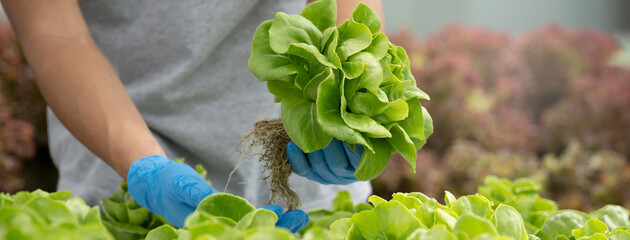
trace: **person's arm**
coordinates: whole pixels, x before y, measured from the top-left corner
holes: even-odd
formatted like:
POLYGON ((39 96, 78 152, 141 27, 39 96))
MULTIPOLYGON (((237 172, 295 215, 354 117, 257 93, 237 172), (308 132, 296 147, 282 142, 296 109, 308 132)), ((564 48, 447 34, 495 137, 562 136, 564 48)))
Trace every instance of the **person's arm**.
MULTIPOLYGON (((371 8, 379 15, 381 22, 381 27, 380 31, 383 32, 385 31, 385 26, 383 9, 381 0, 337 0, 337 25, 342 24, 345 20, 351 18, 352 12, 359 3, 362 2, 367 5, 371 8)), ((308 4, 317 0, 307 0, 308 4)))
POLYGON ((122 178, 126 179, 129 168, 133 161, 152 154, 164 155, 163 151, 151 133, 112 67, 96 45, 91 36, 76 0, 2 0, 2 4, 22 46, 26 58, 34 73, 36 81, 47 103, 61 121, 79 141, 118 172, 122 178))
MULTIPOLYGON (((187 216, 192 213, 203 198, 217 192, 199 175, 190 166, 167 159, 162 149, 154 138, 112 67, 92 39, 76 0, 0 0, 21 43, 28 62, 33 70, 38 85, 46 101, 61 121, 79 141, 116 170, 122 178, 128 181, 129 192, 138 203, 154 213, 164 216, 170 223, 182 227, 187 216)), ((266 208, 275 212, 280 220, 275 224, 295 232, 305 226, 308 221, 308 215, 299 209, 283 214, 280 207, 271 205, 266 208)))

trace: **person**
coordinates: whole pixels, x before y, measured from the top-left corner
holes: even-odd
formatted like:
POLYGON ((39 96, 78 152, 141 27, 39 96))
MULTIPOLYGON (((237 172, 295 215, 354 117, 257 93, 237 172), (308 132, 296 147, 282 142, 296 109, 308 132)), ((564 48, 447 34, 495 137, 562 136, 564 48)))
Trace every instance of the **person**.
MULTIPOLYGON (((279 116, 279 108, 264 85, 248 71, 247 62, 255 29, 262 21, 273 18, 278 10, 295 15, 306 5, 303 0, 221 0, 143 1, 108 0, 2 0, 2 5, 16 33, 42 93, 48 105, 48 132, 51 156, 59 171, 58 190, 69 190, 92 205, 115 192, 121 180, 126 180, 131 194, 137 202, 151 211, 164 216, 169 222, 181 227, 187 215, 192 212, 203 198, 217 191, 188 166, 169 160, 183 156, 189 164, 203 164, 214 187, 227 185, 228 174, 236 166, 239 140, 252 128, 255 121, 279 116)), ((338 190, 349 190, 357 202, 365 201, 371 192, 369 182, 359 182, 352 176, 361 150, 350 151, 344 143, 335 140, 324 149, 305 154, 293 144, 287 148, 295 172, 305 177, 292 175, 289 182, 302 198, 304 210, 328 206, 338 190)), ((235 171, 227 192, 244 197, 256 206, 264 206, 269 194, 257 162, 248 162, 235 171)), ((283 214, 281 206, 265 206, 280 215, 277 225, 296 231, 307 223, 308 217, 301 209, 283 214)), ((338 2, 338 19, 348 19, 358 0, 346 0, 338 2)), ((382 15, 381 0, 364 1, 382 15)))

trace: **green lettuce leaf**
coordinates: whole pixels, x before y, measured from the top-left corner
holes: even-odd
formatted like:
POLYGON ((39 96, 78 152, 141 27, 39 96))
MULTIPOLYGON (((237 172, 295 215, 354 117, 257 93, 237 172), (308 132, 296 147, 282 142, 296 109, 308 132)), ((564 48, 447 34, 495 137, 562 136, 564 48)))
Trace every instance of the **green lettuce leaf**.
POLYGON ((292 43, 302 43, 314 46, 319 46, 322 36, 322 32, 311 22, 307 19, 298 15, 288 15, 278 11, 269 29, 269 45, 274 52, 281 54, 287 53, 292 43))
POLYGON ((213 216, 220 216, 229 218, 237 222, 246 215, 255 209, 248 201, 241 197, 225 193, 216 193, 210 195, 202 200, 199 204, 197 210, 205 212, 213 216))
POLYGON ((337 18, 337 14, 336 1, 332 0, 319 0, 307 5, 301 12, 300 15, 312 22, 322 32, 327 29, 331 27, 335 27, 336 22, 337 18))
POLYGON ((367 26, 372 33, 378 33, 381 26, 381 22, 379 17, 377 13, 364 3, 359 3, 355 9, 352 13, 352 19, 357 22, 367 26))

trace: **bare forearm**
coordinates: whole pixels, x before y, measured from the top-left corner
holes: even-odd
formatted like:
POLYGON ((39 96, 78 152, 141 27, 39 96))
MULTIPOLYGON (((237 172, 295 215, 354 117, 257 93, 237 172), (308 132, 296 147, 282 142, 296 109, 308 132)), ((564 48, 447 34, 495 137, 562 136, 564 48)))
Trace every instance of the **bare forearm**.
POLYGON ((28 2, 3 0, 3 4, 14 27, 21 43, 28 62, 33 70, 38 85, 47 103, 61 121, 79 141, 116 170, 125 179, 130 165, 136 159, 152 154, 164 154, 124 88, 117 75, 91 38, 76 4, 69 1, 33 0, 28 2), (46 16, 51 8, 59 12, 54 15, 46 16))
POLYGON ((131 163, 135 160, 151 154, 164 154, 141 117, 117 76, 105 58, 91 41, 81 42, 58 39, 38 39, 30 44, 31 48, 26 50, 28 59, 35 73, 38 85, 49 105, 62 122, 73 134, 79 140, 98 156, 110 164, 124 178, 131 163), (36 59, 48 59, 40 62, 36 59))
MULTIPOLYGON (((341 25, 344 21, 352 16, 352 12, 357 5, 362 2, 369 6, 378 14, 381 19, 381 27, 380 31, 383 32, 385 31, 385 21, 383 9, 381 0, 337 0, 337 25, 341 25)), ((307 3, 310 3, 317 0, 307 0, 307 3)))

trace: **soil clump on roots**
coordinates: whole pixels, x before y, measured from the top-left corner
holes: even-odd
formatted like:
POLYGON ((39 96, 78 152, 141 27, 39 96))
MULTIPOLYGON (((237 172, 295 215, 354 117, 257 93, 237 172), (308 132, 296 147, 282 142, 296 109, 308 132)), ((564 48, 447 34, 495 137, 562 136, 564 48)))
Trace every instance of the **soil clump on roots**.
POLYGON ((279 199, 285 203, 288 210, 289 211, 301 208, 301 201, 297 193, 290 189, 288 179, 292 171, 291 167, 287 157, 287 145, 291 140, 284 129, 281 119, 264 119, 254 123, 254 129, 242 138, 240 143, 241 149, 238 154, 245 158, 258 157, 258 161, 263 163, 263 170, 264 178, 269 184, 271 194, 268 204, 273 204, 279 199))

